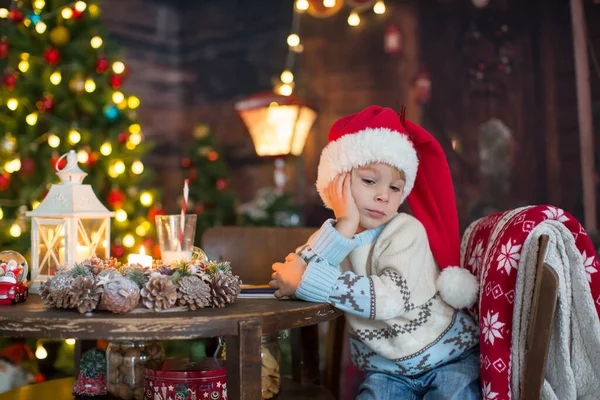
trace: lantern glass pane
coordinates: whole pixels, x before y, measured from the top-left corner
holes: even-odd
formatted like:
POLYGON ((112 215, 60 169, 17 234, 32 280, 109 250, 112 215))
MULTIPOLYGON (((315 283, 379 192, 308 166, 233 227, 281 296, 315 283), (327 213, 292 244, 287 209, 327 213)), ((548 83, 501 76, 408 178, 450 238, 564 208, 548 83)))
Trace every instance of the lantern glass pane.
POLYGON ((295 156, 301 155, 306 142, 307 137, 314 122, 317 116, 316 111, 308 107, 303 106, 300 111, 296 125, 292 143, 291 146, 291 154, 295 156))
POLYGON ((299 105, 278 105, 275 103, 268 107, 246 110, 242 112, 241 116, 251 135, 256 151, 259 156, 268 156, 285 155, 289 154, 298 116, 299 105))
POLYGON ((64 220, 60 219, 44 219, 38 221, 38 232, 39 254, 38 253, 39 261, 38 274, 47 276, 51 275, 55 275, 59 267, 64 264, 65 256, 64 250, 65 242, 65 227, 64 220))
POLYGON ((106 229, 108 222, 108 218, 103 218, 99 219, 80 219, 78 227, 77 252, 76 258, 78 263, 94 256, 105 259, 107 255, 107 246, 106 229))

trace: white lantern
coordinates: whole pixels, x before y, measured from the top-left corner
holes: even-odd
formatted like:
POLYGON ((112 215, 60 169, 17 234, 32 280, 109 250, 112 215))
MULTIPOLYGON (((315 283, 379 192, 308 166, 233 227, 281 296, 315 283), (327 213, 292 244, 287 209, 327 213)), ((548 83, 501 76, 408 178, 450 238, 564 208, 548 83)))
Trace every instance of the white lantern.
POLYGON ((90 185, 81 183, 87 174, 79 168, 76 151, 72 150, 57 161, 56 170, 62 184, 53 184, 45 199, 33 210, 26 213, 32 218, 31 241, 31 278, 33 283, 31 289, 34 293, 39 292, 39 284, 55 274, 60 267, 71 268, 77 262, 81 262, 93 256, 107 259, 110 255, 110 217, 114 216, 114 212, 109 211, 97 198, 90 185), (65 156, 67 160, 66 166, 60 170, 59 163, 65 156))

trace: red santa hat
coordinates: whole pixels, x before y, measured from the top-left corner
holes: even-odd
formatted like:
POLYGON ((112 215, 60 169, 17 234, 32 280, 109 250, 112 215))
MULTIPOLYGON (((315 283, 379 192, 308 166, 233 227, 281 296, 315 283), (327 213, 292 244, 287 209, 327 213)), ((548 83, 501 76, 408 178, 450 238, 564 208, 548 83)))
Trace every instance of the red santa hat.
POLYGON ((332 208, 329 199, 324 190, 338 174, 350 171, 354 168, 373 163, 386 163, 404 172, 406 179, 402 200, 407 199, 413 214, 425 227, 430 247, 436 262, 442 271, 437 282, 437 287, 443 300, 454 308, 470 307, 476 301, 478 290, 478 279, 467 270, 460 267, 460 236, 453 184, 448 164, 443 150, 437 140, 424 129, 408 120, 403 125, 394 109, 371 106, 361 112, 341 118, 334 123, 329 133, 328 142, 321 155, 316 186, 321 197, 327 207, 332 208))

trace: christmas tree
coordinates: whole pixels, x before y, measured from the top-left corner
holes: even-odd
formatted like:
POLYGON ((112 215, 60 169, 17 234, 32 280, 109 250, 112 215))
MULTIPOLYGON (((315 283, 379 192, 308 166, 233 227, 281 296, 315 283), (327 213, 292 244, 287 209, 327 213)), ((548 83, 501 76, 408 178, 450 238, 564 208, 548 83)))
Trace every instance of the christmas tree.
POLYGON ((187 213, 197 214, 196 242, 199 246, 203 231, 209 227, 223 225, 232 225, 236 223, 235 207, 237 199, 231 188, 228 178, 228 170, 227 165, 219 150, 217 143, 208 126, 204 124, 198 124, 194 130, 194 144, 186 147, 186 152, 182 158, 181 165, 190 183, 189 198, 187 206, 187 213))
POLYGON ((140 104, 138 97, 125 95, 121 88, 130 70, 119 58, 118 50, 110 42, 99 18, 100 8, 95 2, 56 0, 14 0, 9 10, 0 8, 0 250, 10 249, 26 253, 30 246, 29 224, 23 213, 36 207, 44 197, 52 183, 58 183, 55 166, 60 156, 72 149, 76 150, 81 168, 89 174, 83 184, 90 184, 98 197, 109 209, 117 211, 112 223, 112 256, 121 257, 130 252, 137 252, 142 244, 147 248, 154 246, 154 216, 161 208, 154 204, 158 194, 154 189, 143 189, 152 179, 152 172, 144 167, 142 157, 153 147, 144 138, 135 110, 140 104))

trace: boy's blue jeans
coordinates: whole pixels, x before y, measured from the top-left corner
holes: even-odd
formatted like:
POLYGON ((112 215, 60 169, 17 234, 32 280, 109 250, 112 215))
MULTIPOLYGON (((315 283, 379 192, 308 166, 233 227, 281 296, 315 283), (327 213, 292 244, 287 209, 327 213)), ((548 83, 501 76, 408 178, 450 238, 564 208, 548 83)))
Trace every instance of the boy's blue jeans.
POLYGON ((359 389, 359 393, 356 400, 390 400, 401 399, 412 400, 416 399, 433 400, 468 400, 481 399, 479 347, 478 346, 466 352, 457 359, 417 376, 409 377, 376 372, 371 372, 367 374, 359 389))

